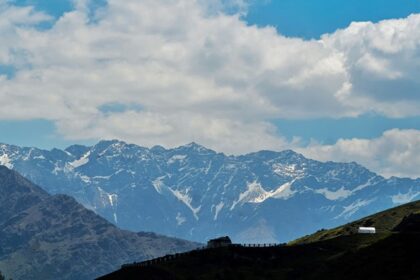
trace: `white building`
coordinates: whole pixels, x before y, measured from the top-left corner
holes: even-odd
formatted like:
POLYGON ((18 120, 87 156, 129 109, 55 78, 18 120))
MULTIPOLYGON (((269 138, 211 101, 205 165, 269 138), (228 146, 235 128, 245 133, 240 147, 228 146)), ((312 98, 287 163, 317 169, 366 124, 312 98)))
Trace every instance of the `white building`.
POLYGON ((358 233, 363 234, 375 234, 376 232, 376 228, 374 227, 359 227, 358 232, 358 233))

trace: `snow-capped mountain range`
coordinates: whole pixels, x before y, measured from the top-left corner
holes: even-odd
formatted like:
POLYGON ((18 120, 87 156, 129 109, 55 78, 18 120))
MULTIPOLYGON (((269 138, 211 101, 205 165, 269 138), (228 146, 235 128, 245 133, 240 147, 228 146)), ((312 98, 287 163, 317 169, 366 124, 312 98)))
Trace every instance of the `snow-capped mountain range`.
POLYGON ((290 150, 280 152, 264 151, 238 156, 227 156, 194 143, 171 149, 156 146, 150 149, 116 140, 102 141, 91 147, 75 145, 63 150, 55 149, 51 151, 0 144, 0 164, 14 169, 52 194, 62 193, 73 196, 81 203, 120 227, 134 231, 150 231, 202 242, 214 236, 229 235, 237 242, 283 242, 323 228, 339 225, 369 214, 420 198, 420 179, 396 178, 384 178, 355 163, 321 162, 309 159, 290 150))

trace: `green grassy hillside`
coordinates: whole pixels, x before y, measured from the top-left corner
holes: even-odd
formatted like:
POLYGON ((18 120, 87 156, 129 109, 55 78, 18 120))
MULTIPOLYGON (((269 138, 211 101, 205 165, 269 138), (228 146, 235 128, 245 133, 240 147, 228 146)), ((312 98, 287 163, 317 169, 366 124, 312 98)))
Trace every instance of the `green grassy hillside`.
POLYGON ((376 237, 380 238, 385 237, 391 233, 397 231, 396 227, 405 219, 406 219, 411 215, 416 215, 420 214, 420 201, 409 203, 366 217, 356 221, 333 229, 325 230, 321 230, 315 233, 298 239, 289 243, 289 245, 307 243, 319 241, 334 238, 339 236, 354 235, 359 227, 375 227, 377 231, 376 237))
POLYGON ((420 279, 420 258, 418 254, 420 247, 420 202, 415 202, 370 216, 355 222, 330 230, 324 230, 282 246, 259 248, 254 248, 235 246, 197 251, 193 251, 168 261, 160 262, 142 267, 136 266, 125 267, 109 275, 99 278, 104 280, 115 279, 158 279, 162 280, 227 279, 251 280, 258 279, 291 279, 295 280, 336 279, 420 279), (378 234, 357 234, 358 226, 375 226, 378 230, 378 234))

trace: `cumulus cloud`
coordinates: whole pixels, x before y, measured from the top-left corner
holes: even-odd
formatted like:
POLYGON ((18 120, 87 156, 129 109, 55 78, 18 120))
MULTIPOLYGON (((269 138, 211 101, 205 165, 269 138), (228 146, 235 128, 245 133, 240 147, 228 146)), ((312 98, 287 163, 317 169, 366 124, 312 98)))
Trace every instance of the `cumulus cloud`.
POLYGON ((0 31, 3 39, 0 48, 0 63, 16 69, 14 77, 0 76, 0 119, 46 119, 54 122, 62 135, 69 139, 118 138, 144 145, 160 144, 174 146, 194 140, 212 148, 230 153, 239 153, 263 148, 280 149, 293 147, 297 143, 287 143, 269 120, 277 118, 299 118, 355 116, 368 112, 376 112, 388 116, 410 116, 418 114, 419 101, 420 37, 420 15, 413 15, 405 19, 384 21, 379 23, 355 23, 345 29, 323 36, 319 41, 284 37, 271 27, 262 28, 246 25, 241 16, 254 1, 196 0, 108 0, 107 5, 91 13, 87 0, 76 1, 75 9, 63 15, 48 29, 36 28, 42 21, 51 21, 50 17, 29 7, 15 7, 0 0, 0 31), (102 110, 110 104, 121 104, 126 110, 115 112, 102 110))
POLYGON ((383 21, 375 24, 368 22, 353 23, 347 28, 322 37, 324 43, 342 54, 346 61, 345 63, 351 87, 350 95, 348 101, 366 111, 371 110, 393 117, 398 117, 419 114, 420 82, 418 78, 420 74, 420 15, 416 14, 403 19, 383 21))
POLYGON ((11 65, 18 67, 22 65, 22 62, 25 58, 25 52, 21 49, 15 48, 13 47, 22 43, 22 42, 18 32, 26 28, 31 28, 39 23, 51 20, 51 17, 43 13, 36 12, 33 7, 17 7, 11 6, 4 0, 0 0, 0 31, 2 42, 0 45, 0 64, 7 65, 11 65))
POLYGON ((308 157, 324 161, 355 161, 384 176, 388 176, 419 177, 420 155, 420 130, 405 130, 393 129, 384 132, 382 136, 374 139, 339 139, 335 145, 322 145, 314 143, 308 147, 297 149, 308 157))

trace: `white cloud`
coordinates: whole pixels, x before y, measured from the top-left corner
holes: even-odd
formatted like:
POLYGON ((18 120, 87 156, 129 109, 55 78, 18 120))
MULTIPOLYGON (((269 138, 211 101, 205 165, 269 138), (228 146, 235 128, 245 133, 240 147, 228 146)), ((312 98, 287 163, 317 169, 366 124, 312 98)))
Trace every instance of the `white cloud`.
POLYGON ((314 143, 308 147, 297 149, 306 156, 323 161, 331 160, 336 161, 355 161, 384 176, 388 176, 419 177, 420 155, 420 130, 405 130, 393 129, 385 132, 380 137, 373 139, 340 139, 335 145, 322 145, 314 143))
POLYGON ((68 131, 72 131, 70 139, 94 138, 98 135, 106 139, 112 139, 117 138, 147 146, 152 146, 158 144, 166 146, 176 146, 185 144, 188 141, 195 141, 199 143, 204 143, 208 147, 213 148, 219 151, 228 151, 234 153, 238 153, 251 150, 255 147, 262 149, 269 149, 274 147, 285 148, 291 148, 293 144, 276 135, 274 126, 267 122, 251 123, 209 117, 203 114, 177 113, 173 114, 156 114, 144 112, 127 111, 129 112, 118 113, 112 114, 104 118, 94 118, 89 122, 75 122, 73 118, 69 118, 65 120, 60 120, 58 124, 59 131, 64 134, 68 131), (129 121, 131 120, 142 120, 140 121, 129 121))
POLYGON ((49 16, 43 13, 37 12, 31 7, 16 7, 8 5, 6 0, 0 0, 0 32, 1 36, 0 53, 0 64, 14 65, 16 67, 20 67, 25 56, 25 52, 21 52, 21 50, 14 47, 22 42, 18 32, 22 29, 28 28, 41 22, 52 20, 49 16))
POLYGON ((397 117, 415 115, 419 115, 420 83, 418 78, 420 74, 420 15, 414 14, 404 19, 387 20, 374 24, 370 22, 353 23, 347 28, 322 37, 322 41, 328 46, 340 52, 345 58, 349 81, 352 86, 351 94, 347 101, 359 106, 361 111, 367 111, 372 110, 390 116, 397 117))
POLYGON ((292 148, 296 143, 289 143, 279 136, 269 119, 354 116, 371 111, 390 116, 418 116, 419 100, 420 15, 413 15, 405 19, 384 21, 379 23, 355 23, 345 29, 324 36, 318 41, 283 37, 273 28, 248 26, 239 15, 219 12, 229 10, 244 13, 253 1, 195 0, 109 0, 108 5, 95 12, 94 21, 89 18, 85 0, 75 1, 76 9, 61 16, 50 29, 42 30, 33 27, 51 18, 30 8, 14 7, 0 0, 0 31, 3 39, 0 48, 0 63, 15 67, 17 71, 15 77, 0 76, 0 119, 44 119, 54 121, 60 133, 68 139, 117 138, 143 145, 163 144, 173 146, 194 140, 217 150, 236 153, 265 148, 275 149, 292 148), (124 112, 104 112, 100 110, 106 104, 124 104, 131 108, 124 112))

